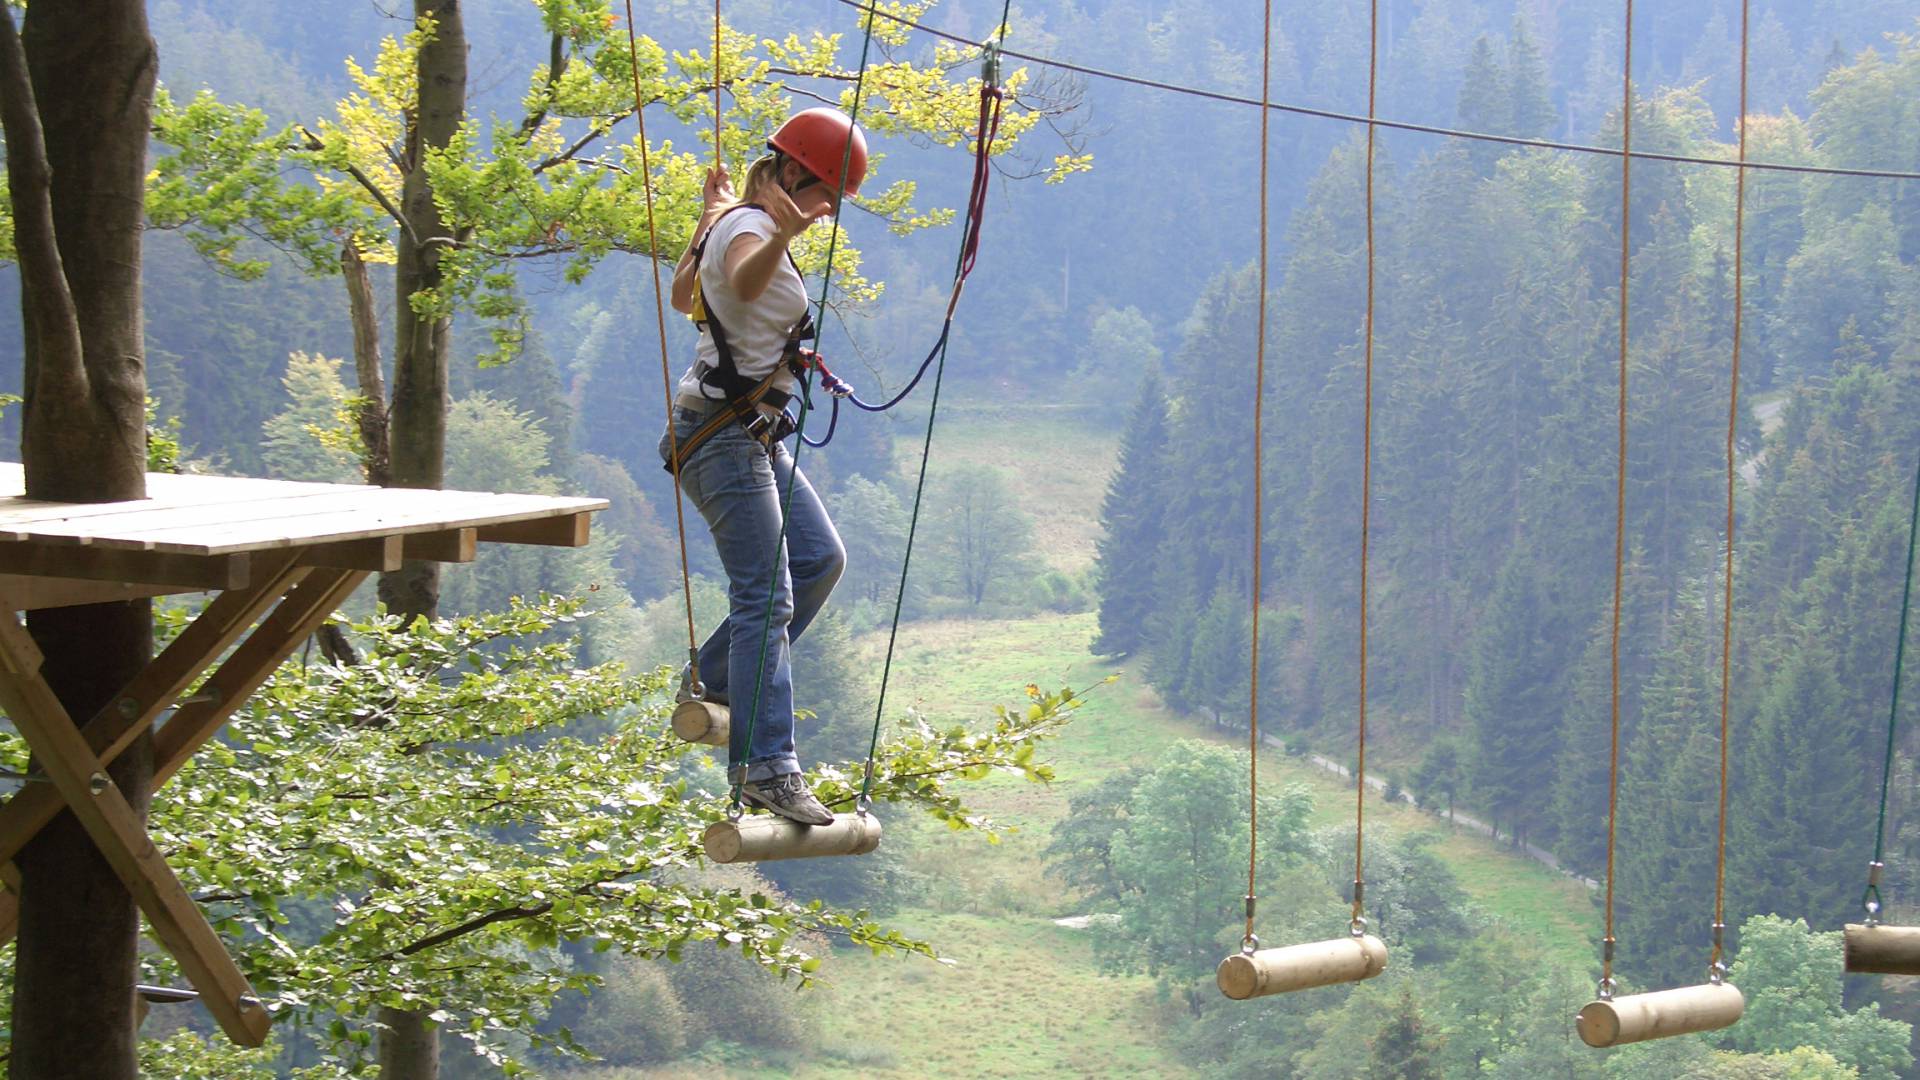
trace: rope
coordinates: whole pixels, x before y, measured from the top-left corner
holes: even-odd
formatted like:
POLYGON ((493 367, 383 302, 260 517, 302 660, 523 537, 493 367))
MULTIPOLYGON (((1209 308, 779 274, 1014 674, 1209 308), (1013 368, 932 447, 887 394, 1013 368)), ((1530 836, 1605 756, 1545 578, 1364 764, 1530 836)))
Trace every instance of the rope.
POLYGON ((1372 395, 1374 351, 1375 295, 1375 198, 1374 171, 1376 131, 1372 123, 1377 104, 1378 0, 1370 0, 1370 44, 1368 82, 1368 125, 1366 135, 1365 215, 1366 225, 1366 303, 1364 337, 1362 496, 1360 542, 1358 750, 1356 768, 1356 821, 1354 886, 1352 901, 1352 925, 1356 932, 1363 926, 1364 886, 1364 802, 1365 798, 1368 690, 1368 645, 1370 497, 1373 412, 1372 395))
MULTIPOLYGON (((1742 170, 1736 172, 1736 198, 1734 232, 1734 286, 1730 386, 1726 446, 1726 539, 1723 575, 1723 631, 1720 699, 1719 811, 1712 949, 1709 976, 1716 980, 1723 976, 1727 818, 1729 779, 1730 701, 1735 523, 1736 460, 1735 453, 1743 322, 1743 256, 1746 173, 1742 170)), ((1738 155, 1744 161, 1747 147, 1749 23, 1750 0, 1742 0, 1738 155)))
MULTIPOLYGON (((659 246, 637 50, 637 40, 631 0, 625 0, 632 78, 635 96, 635 111, 641 155, 643 186, 650 251, 655 254, 649 261, 655 303, 670 452, 677 461, 679 441, 672 421, 674 394, 665 326, 664 303, 657 256, 659 246)), ((689 658, 689 679, 692 687, 699 687, 698 642, 694 619, 684 510, 679 473, 671 469, 673 477, 674 502, 682 579, 689 658)), ((718 115, 716 111, 716 147, 718 143, 718 115)))
MULTIPOLYGON (((1259 107, 1281 112, 1353 124, 1536 149, 1557 150, 1612 157, 1627 156, 1641 160, 1805 174, 1920 181, 1920 172, 1749 161, 1620 149, 1553 140, 1534 139, 1381 118, 1370 119, 1360 115, 1246 97, 1102 69, 1045 56, 1008 50, 1004 56, 1061 70, 1127 84, 1231 104, 1259 107)), ((880 12, 879 17, 954 43, 980 47, 983 43, 886 12, 880 12)), ((859 0, 835 0, 841 4, 866 10, 859 0)))
POLYGON ((1616 527, 1610 657, 1610 726, 1611 734, 1606 856, 1605 925, 1600 997, 1610 999, 1613 989, 1612 968, 1616 942, 1614 922, 1616 843, 1620 734, 1620 632, 1624 575, 1625 507, 1627 475, 1628 341, 1629 315, 1631 134, 1633 113, 1631 74, 1633 0, 1625 0, 1626 29, 1623 62, 1621 237, 1619 287, 1618 405, 1617 420, 1618 449, 1616 495, 1616 527))
POLYGON ((1916 544, 1916 532, 1920 532, 1920 468, 1917 467, 1912 505, 1899 629, 1895 657, 1894 672, 1873 856, 1868 884, 1862 900, 1871 921, 1876 920, 1883 907, 1879 887, 1879 874, 1883 861, 1890 779, 1893 769, 1903 668, 1907 642, 1916 544))
MULTIPOLYGON (((1252 948, 1257 940, 1254 934, 1258 837, 1259 693, 1260 624, 1262 585, 1264 514, 1263 499, 1263 422, 1265 387, 1265 359, 1268 291, 1269 197, 1269 112, 1263 109, 1260 116, 1259 159, 1258 293, 1256 343, 1256 383, 1254 394, 1253 473, 1253 530, 1252 546, 1249 746, 1249 854, 1243 947, 1252 948)), ((1264 102, 1270 93, 1272 18, 1272 0, 1264 3, 1261 95, 1264 102)))
POLYGON ((988 76, 983 81, 976 135, 974 172, 962 224, 962 241, 953 284, 939 336, 905 387, 887 401, 876 404, 865 401, 851 387, 832 373, 816 353, 808 361, 821 372, 822 385, 832 396, 828 433, 819 440, 807 439, 808 446, 825 447, 837 429, 840 402, 844 399, 863 411, 877 413, 892 409, 912 394, 934 363, 945 355, 962 289, 975 264, 991 174, 990 154, 1001 124, 1004 96, 997 84, 997 47, 989 44, 988 76))
MULTIPOLYGON (((796 422, 796 434, 801 437, 794 449, 789 479, 781 508, 781 526, 769 563, 767 579, 775 582, 784 554, 793 497, 799 476, 799 452, 805 444, 805 424, 809 410, 803 407, 796 422)), ((771 634, 771 625, 779 589, 770 588, 763 626, 754 690, 750 698, 746 742, 750 752, 764 686, 771 634)), ((868 16, 863 22, 863 43, 849 114, 849 125, 856 125, 870 56, 874 7, 868 6, 868 16)), ((829 237, 818 304, 819 316, 815 321, 815 342, 818 343, 818 327, 824 320, 840 229, 839 216, 836 211, 829 237)), ((836 208, 844 198, 853 144, 851 132, 845 144, 835 199, 836 208)), ((732 785, 732 811, 737 815, 743 811, 742 799, 747 765, 742 761, 740 770, 732 785)), ((813 371, 809 368, 804 371, 800 386, 803 401, 810 399, 813 371)), ((868 773, 872 772, 869 758, 868 773)))
MULTIPOLYGON (((995 45, 983 83, 973 190, 969 200, 970 234, 963 241, 956 269, 956 278, 937 348, 938 358, 906 543, 862 783, 857 805, 862 808, 870 804, 874 772, 874 762, 913 552, 921 512, 951 326, 960 291, 977 255, 980 221, 979 212, 984 209, 990 143, 999 126, 1000 94, 995 85, 998 49, 995 45), (989 127, 989 99, 992 103, 991 128, 989 127)), ((1003 42, 1008 26, 1011 0, 1004 0, 998 35, 1003 42)), ((911 383, 892 403, 896 403, 913 389, 911 383)))
POLYGON ((722 110, 721 93, 723 84, 722 69, 722 21, 721 0, 714 0, 713 26, 714 30, 713 62, 714 66, 714 82, 712 94, 712 102, 714 141, 714 159, 716 169, 724 165, 721 136, 722 132, 722 110))

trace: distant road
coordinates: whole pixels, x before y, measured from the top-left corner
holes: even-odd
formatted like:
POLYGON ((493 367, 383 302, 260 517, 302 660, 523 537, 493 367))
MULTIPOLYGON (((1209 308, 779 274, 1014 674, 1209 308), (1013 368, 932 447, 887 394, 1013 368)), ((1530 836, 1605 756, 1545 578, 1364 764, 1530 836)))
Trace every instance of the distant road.
MULTIPOLYGON (((1590 889, 1597 889, 1598 882, 1564 870, 1558 858, 1552 852, 1528 843, 1513 846, 1535 861, 1575 879, 1590 889)), ((1492 839, 1498 839, 1496 831, 1490 824, 1464 813, 1454 812, 1447 820, 1492 839)), ((1308 760, 1314 765, 1344 778, 1351 779, 1352 773, 1347 767, 1334 760, 1318 754, 1308 754, 1308 760)), ((1370 789, 1383 793, 1386 786, 1384 779, 1376 775, 1368 775, 1367 782, 1370 789)), ((1413 805, 1420 805, 1413 793, 1402 791, 1401 800, 1413 805)), ((1267 736, 1264 741, 1275 748, 1283 744, 1274 736, 1267 736)))

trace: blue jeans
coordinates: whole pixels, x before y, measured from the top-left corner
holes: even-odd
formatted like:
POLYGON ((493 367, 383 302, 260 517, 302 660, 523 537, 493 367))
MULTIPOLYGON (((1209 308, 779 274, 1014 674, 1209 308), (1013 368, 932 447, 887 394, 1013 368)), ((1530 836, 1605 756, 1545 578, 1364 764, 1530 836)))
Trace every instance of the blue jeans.
MULTIPOLYGON (((697 450, 682 470, 681 487, 708 525, 729 581, 729 614, 699 650, 699 674, 710 696, 730 703, 729 781, 760 780, 801 770, 795 750, 790 645, 818 614, 845 568, 846 552, 823 504, 784 446, 776 444, 769 454, 739 424, 728 424, 697 450), (792 495, 784 549, 775 557, 789 481, 792 495), (758 684, 760 696, 748 746, 748 722, 758 684), (766 631, 764 673, 761 660, 763 626, 766 631)), ((672 412, 673 436, 684 441, 713 415, 676 405, 672 412)), ((663 434, 660 450, 664 461, 670 452, 670 438, 663 434)))

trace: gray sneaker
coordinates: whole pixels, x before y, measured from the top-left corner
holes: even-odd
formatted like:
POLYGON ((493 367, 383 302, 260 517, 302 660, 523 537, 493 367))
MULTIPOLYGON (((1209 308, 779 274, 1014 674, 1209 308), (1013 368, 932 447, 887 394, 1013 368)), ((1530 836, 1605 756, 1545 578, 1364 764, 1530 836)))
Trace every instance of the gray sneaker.
POLYGON ((809 789, 800 772, 782 774, 763 780, 746 782, 742 789, 742 802, 769 810, 776 815, 805 825, 820 826, 832 824, 834 817, 809 789))

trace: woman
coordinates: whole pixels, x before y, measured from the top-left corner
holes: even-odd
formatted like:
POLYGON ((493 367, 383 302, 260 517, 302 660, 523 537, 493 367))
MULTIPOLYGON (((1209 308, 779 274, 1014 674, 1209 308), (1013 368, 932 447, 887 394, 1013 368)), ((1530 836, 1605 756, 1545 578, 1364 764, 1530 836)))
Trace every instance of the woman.
POLYGON ((813 223, 837 211, 844 167, 844 194, 855 195, 868 166, 864 135, 837 110, 818 108, 795 114, 769 139, 769 153, 751 167, 736 201, 724 166, 710 170, 703 194, 704 214, 673 276, 672 301, 676 310, 693 315, 702 328, 694 363, 679 381, 661 455, 679 474, 682 489, 708 524, 729 581, 729 615, 698 651, 698 677, 710 702, 736 704, 730 720, 730 781, 741 785, 743 802, 808 825, 828 825, 834 819, 804 783, 796 753, 789 647, 818 613, 844 569, 845 549, 820 499, 780 440, 787 434, 783 407, 798 383, 794 356, 807 319, 808 297, 787 247, 813 223), (782 504, 791 483, 791 503, 781 550, 782 504))

